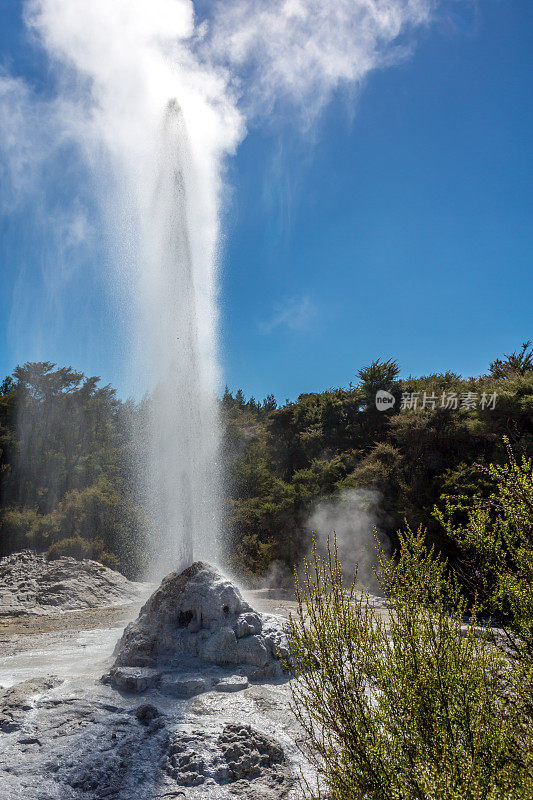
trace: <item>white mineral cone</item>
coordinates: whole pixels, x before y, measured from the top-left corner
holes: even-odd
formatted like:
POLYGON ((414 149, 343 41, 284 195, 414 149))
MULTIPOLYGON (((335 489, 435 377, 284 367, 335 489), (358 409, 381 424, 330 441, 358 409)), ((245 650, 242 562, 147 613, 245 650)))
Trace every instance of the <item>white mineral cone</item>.
POLYGON ((123 688, 125 672, 129 681, 134 680, 129 673, 142 668, 164 672, 190 667, 191 660, 197 660, 220 666, 238 665, 251 680, 280 676, 283 672, 288 655, 287 639, 280 618, 258 613, 244 600, 238 588, 209 564, 196 562, 181 573, 174 572, 166 577, 141 610, 138 619, 127 627, 115 650, 116 661, 107 679, 123 688))

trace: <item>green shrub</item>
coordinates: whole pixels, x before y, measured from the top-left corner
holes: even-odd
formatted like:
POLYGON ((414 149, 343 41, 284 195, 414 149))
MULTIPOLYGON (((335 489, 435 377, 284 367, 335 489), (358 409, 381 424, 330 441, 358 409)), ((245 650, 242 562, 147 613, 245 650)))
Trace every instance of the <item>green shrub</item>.
POLYGON ((307 565, 303 586, 297 582, 297 613, 290 618, 294 647, 292 709, 306 734, 306 752, 319 776, 316 790, 302 779, 302 791, 306 798, 326 797, 336 800, 516 800, 533 796, 532 736, 520 703, 514 702, 512 668, 492 642, 492 632, 479 624, 475 607, 467 624, 462 623, 467 609, 456 582, 448 576, 445 563, 425 547, 423 534, 408 531, 400 536, 399 561, 387 561, 381 553, 380 583, 387 594, 387 624, 367 598, 356 593, 355 583, 346 591, 336 551, 321 559, 314 550, 312 569, 307 565))
POLYGON ((493 490, 486 501, 466 496, 446 498, 445 509, 433 512, 448 534, 461 549, 463 581, 479 596, 485 610, 505 629, 508 651, 511 656, 533 669, 533 472, 532 461, 524 456, 518 463, 506 438, 508 463, 502 466, 493 464, 486 468, 478 467, 478 471, 492 484, 493 490))
POLYGON ((91 559, 99 561, 106 566, 116 570, 119 566, 119 559, 113 554, 105 551, 103 541, 98 539, 92 540, 85 539, 80 536, 66 538, 56 542, 48 548, 47 557, 51 560, 64 556, 69 556, 78 559, 91 559))

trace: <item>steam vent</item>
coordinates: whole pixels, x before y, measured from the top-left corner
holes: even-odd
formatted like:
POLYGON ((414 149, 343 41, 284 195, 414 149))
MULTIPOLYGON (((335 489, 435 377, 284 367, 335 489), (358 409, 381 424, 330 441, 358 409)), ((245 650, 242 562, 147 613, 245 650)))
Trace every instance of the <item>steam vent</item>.
POLYGON ((197 561, 181 573, 175 572, 168 575, 142 608, 136 621, 127 626, 115 650, 116 662, 103 680, 122 690, 139 691, 154 689, 180 696, 191 695, 214 688, 220 691, 234 691, 247 686, 248 680, 257 681, 281 676, 284 670, 283 663, 288 657, 287 641, 280 618, 255 612, 243 598, 238 588, 209 564, 197 561))

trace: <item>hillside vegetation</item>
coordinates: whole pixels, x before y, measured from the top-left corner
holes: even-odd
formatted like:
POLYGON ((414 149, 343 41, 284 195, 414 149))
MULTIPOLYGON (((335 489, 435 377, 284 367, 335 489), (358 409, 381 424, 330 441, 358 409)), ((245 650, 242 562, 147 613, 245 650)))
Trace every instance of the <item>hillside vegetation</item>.
POLYGON ((488 468, 495 487, 487 499, 449 500, 440 519, 457 546, 456 568, 426 545, 422 531, 404 530, 398 537, 397 559, 391 560, 378 548, 378 576, 388 615, 383 619, 371 600, 353 584, 347 592, 334 538, 322 558, 314 548, 301 583, 296 580, 297 610, 290 620, 293 649, 291 708, 305 732, 303 747, 328 793, 311 786, 302 778, 302 797, 308 800, 393 800, 518 800, 533 797, 533 461, 524 457, 518 462, 507 442, 508 464, 488 468), (465 571, 475 583, 477 593, 468 599, 460 588, 465 571))
POLYGON ((296 401, 275 409, 273 397, 261 404, 227 392, 222 399, 226 422, 226 459, 232 480, 228 501, 228 525, 231 535, 228 556, 251 571, 263 572, 274 559, 293 566, 310 546, 309 518, 318 502, 349 489, 371 488, 379 493, 379 503, 375 513, 377 526, 395 542, 396 532, 406 522, 416 530, 420 525, 427 529, 428 538, 445 551, 453 550, 454 544, 433 512, 442 495, 487 496, 494 482, 478 465, 506 462, 504 437, 508 437, 516 456, 533 455, 533 360, 528 342, 517 352, 493 361, 484 377, 465 378, 450 372, 400 380, 397 362, 377 360, 357 373, 349 387, 302 395, 296 401), (383 412, 376 408, 375 397, 378 389, 390 391, 396 400, 394 406, 383 412))
MULTIPOLYGON (((279 407, 272 395, 260 402, 226 390, 220 402, 225 429, 224 458, 229 476, 225 509, 224 556, 234 570, 250 577, 265 574, 274 562, 292 568, 309 549, 310 520, 319 503, 350 490, 371 489, 378 501, 371 513, 381 532, 393 540, 405 521, 416 530, 421 524, 440 551, 453 556, 455 543, 433 511, 443 495, 489 496, 494 479, 477 465, 506 462, 503 437, 507 437, 516 456, 533 455, 533 358, 528 342, 517 352, 494 360, 483 377, 465 378, 450 372, 402 380, 396 361, 379 359, 357 372, 347 387, 304 395, 279 407), (396 399, 386 411, 376 409, 376 391, 385 389, 396 399)), ((132 430, 141 429, 149 398, 138 405, 120 400, 111 386, 101 386, 99 379, 46 362, 21 365, 0 386, 0 555, 27 547, 58 554, 94 557, 134 578, 141 570, 146 515, 137 499, 134 467, 143 469, 144 449, 133 441, 132 430)))

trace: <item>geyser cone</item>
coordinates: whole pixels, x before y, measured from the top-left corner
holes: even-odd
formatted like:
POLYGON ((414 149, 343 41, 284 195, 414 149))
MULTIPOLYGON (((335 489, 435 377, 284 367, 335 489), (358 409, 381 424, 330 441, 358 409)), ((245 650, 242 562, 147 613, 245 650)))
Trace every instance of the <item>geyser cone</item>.
POLYGON ((197 675, 200 665, 204 661, 203 673, 209 674, 209 666, 238 668, 241 674, 255 681, 283 674, 283 662, 288 656, 287 642, 280 617, 257 613, 243 598, 238 588, 209 564, 196 562, 182 572, 174 572, 167 576, 142 609, 137 620, 127 627, 116 649, 116 661, 107 679, 117 687, 147 688, 148 684, 157 685, 165 674, 194 670, 197 675))

